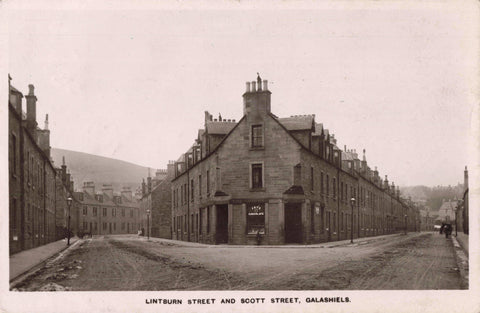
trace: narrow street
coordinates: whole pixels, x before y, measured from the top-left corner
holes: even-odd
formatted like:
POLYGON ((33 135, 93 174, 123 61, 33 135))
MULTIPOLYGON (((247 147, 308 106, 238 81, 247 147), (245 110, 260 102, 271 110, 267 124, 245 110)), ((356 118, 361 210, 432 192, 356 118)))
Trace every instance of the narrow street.
POLYGON ((451 240, 436 233, 413 233, 406 236, 401 235, 376 238, 363 242, 327 248, 302 246, 285 247, 186 246, 154 239, 148 242, 145 238, 122 236, 102 237, 83 240, 62 255, 48 263, 45 267, 14 288, 21 291, 48 290, 252 290, 376 290, 429 289, 463 289, 451 240))

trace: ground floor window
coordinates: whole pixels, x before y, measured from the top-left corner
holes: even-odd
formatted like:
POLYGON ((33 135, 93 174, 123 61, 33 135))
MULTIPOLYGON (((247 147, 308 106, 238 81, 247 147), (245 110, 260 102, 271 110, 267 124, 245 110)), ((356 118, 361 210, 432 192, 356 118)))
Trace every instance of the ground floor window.
POLYGON ((265 206, 263 202, 258 204, 247 204, 247 234, 265 234, 265 206))

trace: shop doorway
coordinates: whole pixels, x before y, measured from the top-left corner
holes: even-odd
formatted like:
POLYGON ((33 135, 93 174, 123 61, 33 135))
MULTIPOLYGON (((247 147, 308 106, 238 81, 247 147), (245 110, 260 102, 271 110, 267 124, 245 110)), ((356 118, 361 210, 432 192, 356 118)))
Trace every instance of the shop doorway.
POLYGON ((222 205, 217 205, 216 208, 217 213, 216 230, 216 242, 217 244, 221 244, 228 243, 228 206, 229 205, 226 204, 222 205))
POLYGON ((302 236, 301 203, 286 203, 285 206, 285 243, 302 243, 302 236))

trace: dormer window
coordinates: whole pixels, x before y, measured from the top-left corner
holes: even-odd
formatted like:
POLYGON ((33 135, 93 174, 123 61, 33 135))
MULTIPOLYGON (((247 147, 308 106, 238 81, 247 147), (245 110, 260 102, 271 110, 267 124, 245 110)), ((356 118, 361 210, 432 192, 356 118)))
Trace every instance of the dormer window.
POLYGON ((264 143, 263 142, 263 125, 252 125, 251 130, 251 147, 254 148, 259 147, 263 147, 264 143))

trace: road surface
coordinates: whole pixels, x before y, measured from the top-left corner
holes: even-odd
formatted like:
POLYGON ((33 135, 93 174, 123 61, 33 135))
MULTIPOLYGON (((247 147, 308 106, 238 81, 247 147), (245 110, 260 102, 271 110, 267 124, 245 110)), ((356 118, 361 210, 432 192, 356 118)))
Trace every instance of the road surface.
POLYGON ((88 291, 111 290, 296 290, 394 290, 417 289, 463 289, 455 258, 451 240, 436 233, 414 233, 412 234, 372 238, 366 242, 328 248, 298 246, 294 247, 245 247, 223 246, 186 246, 138 237, 114 236, 83 240, 62 255, 48 263, 46 267, 15 287, 15 290, 25 291, 48 290, 83 290, 88 291))

